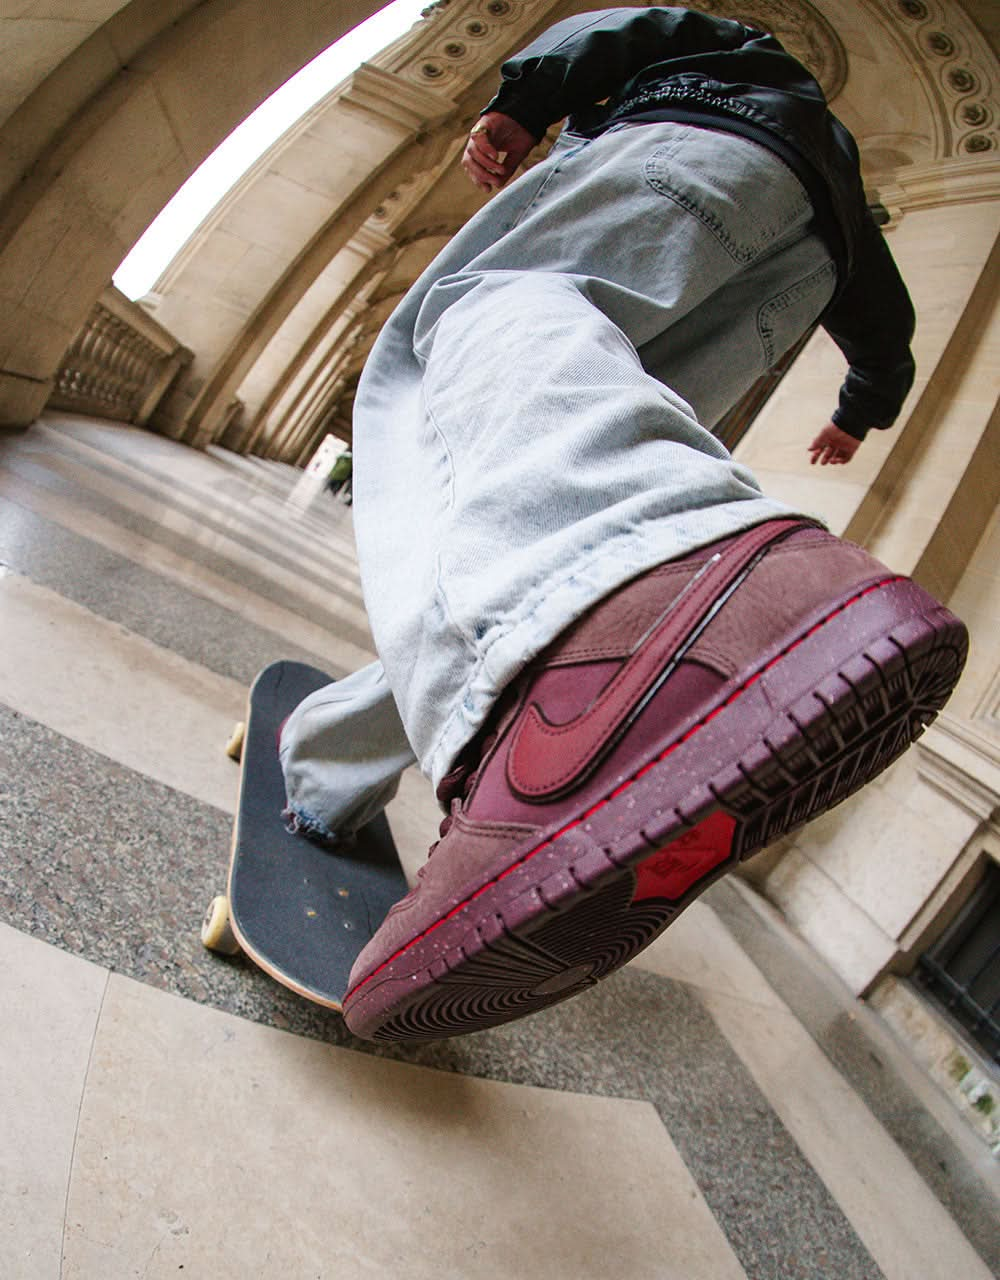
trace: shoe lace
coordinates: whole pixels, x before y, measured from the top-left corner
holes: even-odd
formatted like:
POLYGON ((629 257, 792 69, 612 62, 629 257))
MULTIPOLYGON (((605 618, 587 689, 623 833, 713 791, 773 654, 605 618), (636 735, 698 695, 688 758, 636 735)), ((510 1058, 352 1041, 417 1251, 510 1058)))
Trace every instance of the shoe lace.
POLYGON ((439 826, 439 838, 430 848, 428 858, 432 855, 444 837, 448 834, 457 816, 474 787, 484 764, 499 736, 498 732, 491 732, 478 744, 473 757, 458 765, 439 784, 437 791, 438 802, 448 810, 439 826))

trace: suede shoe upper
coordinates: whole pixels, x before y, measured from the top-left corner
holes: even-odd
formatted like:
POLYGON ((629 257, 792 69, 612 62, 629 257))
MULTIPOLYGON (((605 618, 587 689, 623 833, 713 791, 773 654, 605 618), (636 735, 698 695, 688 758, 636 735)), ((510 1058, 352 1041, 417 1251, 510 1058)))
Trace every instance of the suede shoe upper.
MULTIPOLYGON (((739 687, 842 602, 893 575, 862 549, 801 521, 770 546, 720 602, 710 597, 692 640, 662 662, 636 707, 629 706, 621 724, 600 725, 604 740, 592 755, 576 753, 567 766, 560 756, 560 742, 570 740, 629 664, 641 661, 671 617, 686 608, 716 560, 742 538, 727 539, 645 573, 600 602, 552 643, 504 693, 489 723, 438 788, 439 800, 451 810, 414 889, 394 908, 353 969, 352 987, 514 866, 531 850, 574 822, 706 717, 739 687), (518 755, 518 743, 530 727, 533 751, 518 755)), ((587 838, 581 825, 573 834, 585 847, 587 838)))

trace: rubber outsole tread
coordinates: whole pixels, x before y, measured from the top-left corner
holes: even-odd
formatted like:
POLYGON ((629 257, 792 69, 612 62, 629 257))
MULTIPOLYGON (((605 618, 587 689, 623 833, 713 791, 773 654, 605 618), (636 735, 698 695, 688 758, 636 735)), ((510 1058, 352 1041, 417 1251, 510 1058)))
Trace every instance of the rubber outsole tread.
MULTIPOLYGON (((545 882, 526 889, 493 913, 503 929, 490 938, 469 926, 477 945, 468 949, 431 989, 419 972, 410 975, 414 998, 402 997, 372 1034, 376 1040, 432 1039, 502 1023, 566 998, 620 966, 651 942, 710 883, 730 867, 847 798, 901 755, 946 700, 965 660, 959 625, 945 616, 937 626, 910 620, 869 646, 777 717, 764 735, 716 775, 602 850, 607 870, 597 873, 591 864, 582 876, 574 864, 546 878, 576 884, 566 900, 546 901, 545 882), (727 815, 736 823, 727 858, 692 884, 680 899, 634 898, 637 864, 696 826, 710 811, 727 815)), ((662 756, 658 766, 666 777, 670 762, 662 756)), ((635 776, 645 779, 652 765, 635 776)))

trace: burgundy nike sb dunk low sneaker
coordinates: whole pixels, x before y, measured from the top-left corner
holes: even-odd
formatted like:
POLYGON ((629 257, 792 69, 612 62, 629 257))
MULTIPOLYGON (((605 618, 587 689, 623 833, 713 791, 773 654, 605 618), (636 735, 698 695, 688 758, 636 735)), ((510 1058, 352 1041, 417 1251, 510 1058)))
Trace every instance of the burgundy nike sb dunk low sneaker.
POLYGON ((472 1031, 521 1017, 587 988, 644 949, 709 884, 740 861, 844 799, 887 767, 922 731, 949 697, 965 661, 968 634, 960 621, 909 579, 894 574, 864 551, 803 520, 774 520, 647 572, 603 600, 548 647, 505 692, 489 723, 438 790, 450 812, 415 888, 396 905, 354 966, 343 1010, 352 1033, 374 1040, 429 1040, 472 1031))

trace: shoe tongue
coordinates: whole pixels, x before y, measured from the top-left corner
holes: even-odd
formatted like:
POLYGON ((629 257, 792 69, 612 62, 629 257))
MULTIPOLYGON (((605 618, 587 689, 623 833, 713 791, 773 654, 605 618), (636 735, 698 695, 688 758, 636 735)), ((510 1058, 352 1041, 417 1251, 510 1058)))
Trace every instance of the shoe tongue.
POLYGON ((436 790, 436 798, 442 809, 447 812, 450 808, 452 800, 461 795, 464 781, 471 771, 472 765, 468 763, 460 763, 441 779, 436 790))
POLYGON ((449 812, 453 799, 464 799, 471 776, 479 770, 486 756, 503 733, 518 708, 526 673, 521 673, 502 694, 485 723, 470 742, 461 750, 452 770, 441 779, 436 790, 436 797, 444 812, 449 812))

